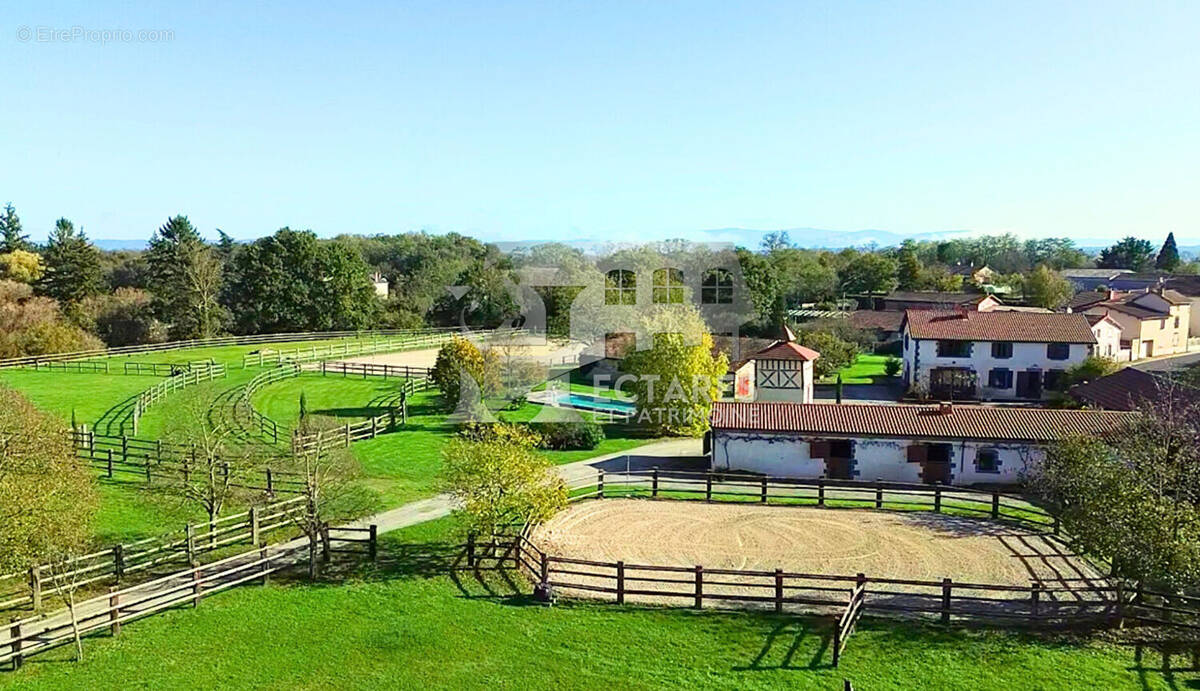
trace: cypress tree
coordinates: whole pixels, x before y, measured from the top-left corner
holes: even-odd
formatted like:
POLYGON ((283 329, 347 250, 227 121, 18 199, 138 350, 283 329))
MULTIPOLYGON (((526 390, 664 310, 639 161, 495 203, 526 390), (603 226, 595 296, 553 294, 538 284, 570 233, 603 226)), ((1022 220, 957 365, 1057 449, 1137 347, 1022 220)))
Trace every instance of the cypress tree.
POLYGON ((1157 257, 1155 265, 1157 269, 1170 272, 1178 268, 1181 262, 1175 239, 1171 231, 1167 237, 1157 257))

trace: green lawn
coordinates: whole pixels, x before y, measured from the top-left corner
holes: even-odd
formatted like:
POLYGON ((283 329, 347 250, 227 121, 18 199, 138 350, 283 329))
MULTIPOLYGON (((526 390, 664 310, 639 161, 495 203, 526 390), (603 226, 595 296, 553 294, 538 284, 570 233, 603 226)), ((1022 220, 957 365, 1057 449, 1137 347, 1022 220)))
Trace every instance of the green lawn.
MULTIPOLYGON (((843 384, 848 385, 883 383, 889 379, 885 373, 885 363, 891 356, 868 354, 860 354, 853 364, 838 371, 842 378, 843 384)), ((818 383, 825 384, 836 384, 836 376, 819 380, 818 383)))
POLYGON ((861 689, 973 689, 978 691, 1024 689, 1143 689, 1194 688, 1199 677, 1190 671, 1165 677, 1153 655, 1137 670, 1131 649, 1054 634, 1044 636, 982 630, 951 630, 899 620, 864 619, 848 643, 840 668, 831 668, 829 619, 736 612, 696 611, 561 602, 551 609, 532 602, 522 582, 463 574, 453 579, 444 567, 454 553, 448 519, 412 527, 385 538, 379 566, 340 583, 251 585, 204 600, 197 609, 183 608, 127 625, 117 639, 104 634, 86 640, 83 663, 68 662, 70 647, 28 660, 20 672, 0 672, 0 687, 31 689, 223 688, 624 689, 839 689, 845 678, 861 689))

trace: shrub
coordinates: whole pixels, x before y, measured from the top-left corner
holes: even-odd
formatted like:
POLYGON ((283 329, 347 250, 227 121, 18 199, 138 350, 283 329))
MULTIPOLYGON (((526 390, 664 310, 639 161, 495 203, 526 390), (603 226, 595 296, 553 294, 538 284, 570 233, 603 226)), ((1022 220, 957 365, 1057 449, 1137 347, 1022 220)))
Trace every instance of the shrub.
POLYGON ((467 441, 482 443, 490 443, 494 442, 533 448, 542 446, 545 442, 543 435, 524 424, 514 423, 494 423, 470 421, 460 425, 457 432, 458 437, 467 441))
POLYGON ((601 425, 591 420, 581 422, 557 422, 535 423, 533 427, 542 437, 543 441, 539 447, 554 450, 586 450, 595 449, 605 438, 605 434, 601 425))
POLYGON ((886 376, 893 377, 898 375, 902 367, 902 363, 898 358, 890 357, 884 362, 884 369, 886 376))

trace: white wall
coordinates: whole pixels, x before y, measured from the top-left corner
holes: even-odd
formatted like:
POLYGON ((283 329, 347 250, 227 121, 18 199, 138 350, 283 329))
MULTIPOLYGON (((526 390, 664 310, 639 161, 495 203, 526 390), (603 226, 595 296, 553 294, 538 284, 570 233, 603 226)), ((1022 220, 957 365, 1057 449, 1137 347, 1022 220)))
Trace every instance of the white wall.
POLYGON ((974 370, 977 375, 978 397, 987 400, 1016 399, 1016 372, 1030 370, 1065 370, 1087 358, 1092 350, 1091 344, 1070 344, 1068 358, 1064 360, 1052 360, 1047 357, 1047 343, 1013 343, 1011 358, 992 358, 992 341, 973 341, 969 357, 939 357, 936 340, 921 340, 908 338, 903 353, 905 383, 927 391, 929 387, 931 370, 940 367, 960 367, 974 370), (989 371, 994 368, 1006 368, 1013 372, 1012 385, 1009 389, 989 388, 989 371))
MULTIPOLYGON (((713 435, 712 470, 739 470, 772 476, 817 479, 825 476, 825 459, 812 459, 809 455, 810 443, 798 435, 784 433, 717 432, 713 435)), ((1029 466, 1041 461, 1044 451, 1026 444, 965 441, 946 441, 952 445, 951 462, 951 484, 962 485, 985 483, 1016 483, 1029 466), (997 449, 999 460, 999 472, 980 472, 976 468, 975 462, 979 449, 997 449)), ((861 438, 853 440, 853 479, 921 483, 921 464, 907 461, 907 447, 915 443, 937 443, 937 440, 913 440, 878 438, 861 438)))

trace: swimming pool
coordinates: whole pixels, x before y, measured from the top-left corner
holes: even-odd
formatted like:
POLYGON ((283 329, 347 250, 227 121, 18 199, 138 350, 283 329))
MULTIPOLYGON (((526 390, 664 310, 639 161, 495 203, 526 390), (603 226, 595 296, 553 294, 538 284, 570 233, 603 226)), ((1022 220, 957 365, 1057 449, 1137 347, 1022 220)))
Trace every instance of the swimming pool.
POLYGON ((558 405, 587 410, 612 413, 627 416, 633 415, 636 411, 636 404, 626 401, 574 393, 560 392, 554 397, 558 405))

